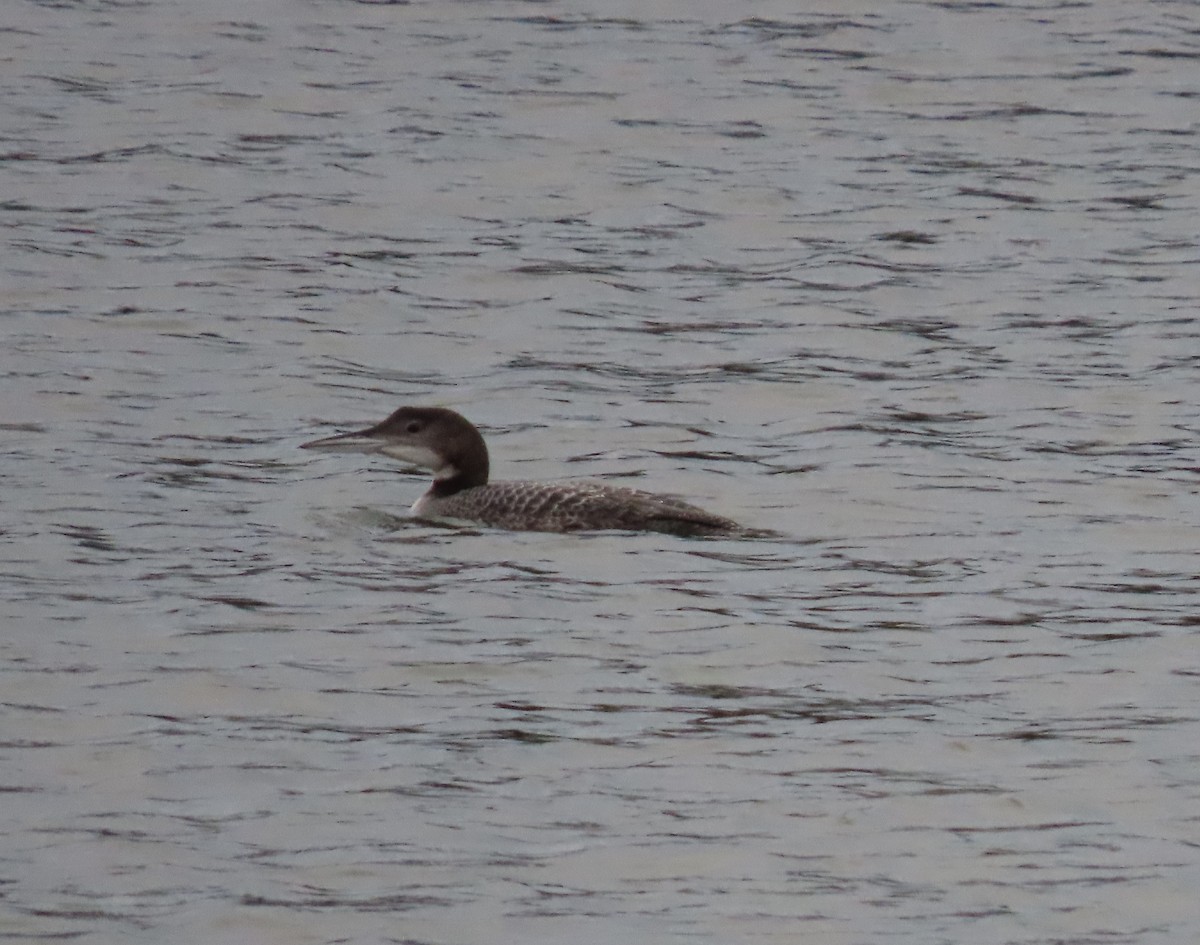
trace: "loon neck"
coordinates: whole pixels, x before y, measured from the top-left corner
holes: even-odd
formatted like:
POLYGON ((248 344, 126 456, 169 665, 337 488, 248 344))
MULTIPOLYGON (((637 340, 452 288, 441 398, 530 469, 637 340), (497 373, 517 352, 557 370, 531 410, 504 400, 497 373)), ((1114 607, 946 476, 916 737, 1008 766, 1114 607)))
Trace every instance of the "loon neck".
POLYGON ((485 458, 485 463, 481 470, 478 466, 471 469, 463 469, 459 467, 449 466, 442 469, 435 478, 429 490, 429 494, 438 498, 446 498, 467 489, 486 485, 488 480, 488 470, 485 458))
POLYGON ((440 462, 434 467, 434 480, 429 491, 431 495, 441 498, 452 496, 464 490, 486 485, 489 480, 490 464, 486 443, 475 427, 463 420, 461 425, 448 423, 431 444, 432 451, 440 462))

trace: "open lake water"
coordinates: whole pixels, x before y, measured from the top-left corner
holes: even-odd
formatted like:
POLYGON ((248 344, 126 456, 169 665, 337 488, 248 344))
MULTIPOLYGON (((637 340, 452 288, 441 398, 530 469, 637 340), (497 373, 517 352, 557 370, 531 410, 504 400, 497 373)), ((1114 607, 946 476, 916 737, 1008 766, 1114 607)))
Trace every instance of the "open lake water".
POLYGON ((485 945, 672 942, 843 945, 1194 945, 1200 936, 1200 581, 1196 556, 1200 477, 1200 6, 1193 2, 459 2, 7 0, 0 16, 0 392, 0 608, 0 940, 17 942, 485 945), (592 478, 680 495, 777 537, 696 541, 660 535, 516 533, 405 520, 427 479, 383 458, 300 452, 302 441, 370 424, 404 403, 453 406, 484 429, 497 478, 592 478))

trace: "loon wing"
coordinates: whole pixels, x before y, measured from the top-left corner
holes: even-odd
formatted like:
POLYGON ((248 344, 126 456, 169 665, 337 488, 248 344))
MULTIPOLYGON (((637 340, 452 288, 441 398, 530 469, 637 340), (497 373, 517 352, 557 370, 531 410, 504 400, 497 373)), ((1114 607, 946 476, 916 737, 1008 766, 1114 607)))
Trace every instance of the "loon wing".
POLYGON ((591 482, 558 483, 506 481, 466 490, 449 497, 438 510, 440 514, 471 519, 488 525, 519 530, 564 531, 614 529, 653 531, 683 535, 734 534, 743 530, 736 522, 707 512, 681 500, 629 488, 591 482))

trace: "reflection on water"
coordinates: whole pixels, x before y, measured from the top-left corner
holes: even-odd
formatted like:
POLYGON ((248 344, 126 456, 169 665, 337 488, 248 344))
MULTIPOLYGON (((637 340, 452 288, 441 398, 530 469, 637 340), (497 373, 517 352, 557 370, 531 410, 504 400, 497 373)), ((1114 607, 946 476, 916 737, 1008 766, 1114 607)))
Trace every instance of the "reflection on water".
POLYGON ((281 4, 265 8, 26 4, 14 9, 0 79, 5 95, 4 419, 3 851, 4 935, 19 941, 254 941, 556 942, 582 937, 740 941, 817 941, 1178 942, 1194 940, 1196 745, 1196 402, 1194 41, 1179 3, 1126 12, 1114 6, 847 6, 834 14, 737 17, 710 5, 592 13, 511 5, 281 4), (379 458, 311 458, 298 443, 418 401, 459 407, 486 431, 499 478, 591 477, 672 493, 778 535, 768 539, 691 541, 651 534, 510 534, 410 521, 404 514, 425 482, 379 458))

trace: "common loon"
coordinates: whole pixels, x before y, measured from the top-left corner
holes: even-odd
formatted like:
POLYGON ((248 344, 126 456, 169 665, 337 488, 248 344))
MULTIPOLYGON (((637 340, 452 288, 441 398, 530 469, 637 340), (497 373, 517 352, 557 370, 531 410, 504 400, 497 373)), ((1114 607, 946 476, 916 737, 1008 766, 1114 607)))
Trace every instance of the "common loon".
POLYGON ((489 481, 489 455, 482 435, 467 419, 450 409, 431 407, 401 407, 380 423, 366 429, 303 443, 301 448, 379 453, 432 470, 435 477, 430 488, 411 508, 415 516, 463 519, 505 529, 560 532, 608 529, 651 531, 687 536, 747 534, 748 530, 731 520, 706 512, 681 500, 628 488, 590 482, 489 481))

